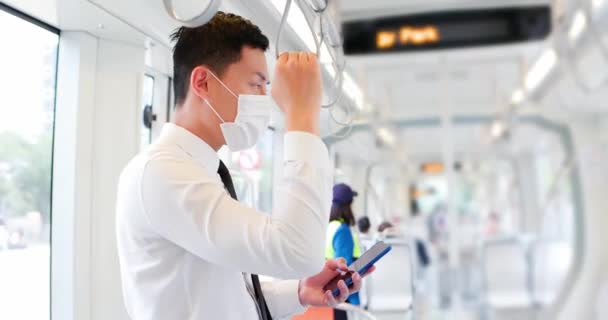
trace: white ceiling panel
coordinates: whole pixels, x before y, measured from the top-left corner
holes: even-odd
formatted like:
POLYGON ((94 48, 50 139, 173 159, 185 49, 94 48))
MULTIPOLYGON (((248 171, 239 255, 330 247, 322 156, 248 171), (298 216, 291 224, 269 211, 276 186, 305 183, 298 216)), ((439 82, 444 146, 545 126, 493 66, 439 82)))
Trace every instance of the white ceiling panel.
POLYGON ((500 103, 507 100, 512 90, 516 88, 522 76, 519 60, 514 58, 506 59, 499 57, 493 60, 476 61, 470 60, 440 64, 415 64, 409 65, 405 56, 403 61, 391 67, 382 66, 378 67, 373 62, 368 65, 363 63, 359 66, 363 69, 366 97, 384 112, 392 116, 401 112, 419 108, 426 110, 435 115, 440 112, 444 106, 450 105, 455 112, 465 113, 478 112, 486 113, 495 111, 500 103))
POLYGON ((520 86, 525 70, 526 61, 532 59, 543 48, 544 42, 532 43, 457 50, 427 51, 428 52, 349 56, 348 62, 355 78, 363 89, 365 98, 379 110, 379 114, 385 118, 396 118, 441 115, 443 108, 449 108, 453 114, 489 114, 502 110, 509 101, 513 91, 520 86))

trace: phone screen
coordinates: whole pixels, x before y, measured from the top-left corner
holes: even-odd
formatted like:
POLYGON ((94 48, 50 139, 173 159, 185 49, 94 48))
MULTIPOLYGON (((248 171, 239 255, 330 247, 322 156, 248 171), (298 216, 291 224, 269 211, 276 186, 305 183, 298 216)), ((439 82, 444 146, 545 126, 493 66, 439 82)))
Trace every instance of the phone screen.
POLYGON ((355 270, 362 274, 377 261, 389 251, 390 251, 391 247, 383 242, 379 241, 373 246, 369 249, 359 258, 350 265, 349 269, 355 270))
MULTIPOLYGON (((350 270, 356 270, 359 274, 364 274, 370 267, 387 253, 390 251, 391 247, 383 242, 379 241, 362 255, 361 257, 352 263, 349 267, 350 270)), ((352 284, 352 275, 355 273, 352 271, 347 271, 337 276, 330 281, 324 288, 326 290, 331 290, 336 297, 339 293, 339 289, 337 285, 340 280, 344 280, 348 287, 352 284)))

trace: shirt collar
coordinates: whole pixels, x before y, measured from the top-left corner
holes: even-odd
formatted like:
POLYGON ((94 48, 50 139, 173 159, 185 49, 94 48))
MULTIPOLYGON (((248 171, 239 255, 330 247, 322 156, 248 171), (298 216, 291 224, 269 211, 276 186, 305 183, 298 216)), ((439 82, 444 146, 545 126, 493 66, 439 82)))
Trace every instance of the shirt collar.
POLYGON ((206 167, 212 175, 216 174, 219 167, 219 162, 220 160, 215 150, 209 146, 206 142, 186 129, 172 123, 165 123, 160 134, 161 138, 176 144, 186 153, 206 167))

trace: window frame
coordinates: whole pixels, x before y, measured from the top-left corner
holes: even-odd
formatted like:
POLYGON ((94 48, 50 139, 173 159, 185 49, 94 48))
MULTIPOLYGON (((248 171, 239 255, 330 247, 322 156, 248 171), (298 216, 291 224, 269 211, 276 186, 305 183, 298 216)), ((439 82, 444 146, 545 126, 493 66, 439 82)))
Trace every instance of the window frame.
POLYGON ((19 10, 9 6, 1 2, 0 3, 0 9, 21 19, 33 24, 59 36, 60 36, 61 30, 49 24, 30 15, 19 10))
POLYGON ((172 109, 173 110, 174 110, 174 106, 173 85, 173 77, 169 76, 167 80, 168 80, 167 92, 166 113, 166 123, 171 122, 172 109))
POLYGON ((49 208, 49 234, 48 243, 49 247, 48 270, 49 275, 48 290, 49 301, 48 310, 49 320, 53 318, 52 314, 53 298, 52 292, 53 276, 53 215, 54 173, 55 149, 57 110, 57 95, 58 85, 59 63, 59 48, 61 37, 61 30, 45 22, 19 10, 0 2, 0 10, 6 13, 38 27, 57 36, 57 43, 55 52, 53 90, 53 96, 52 119, 51 133, 50 168, 49 208))

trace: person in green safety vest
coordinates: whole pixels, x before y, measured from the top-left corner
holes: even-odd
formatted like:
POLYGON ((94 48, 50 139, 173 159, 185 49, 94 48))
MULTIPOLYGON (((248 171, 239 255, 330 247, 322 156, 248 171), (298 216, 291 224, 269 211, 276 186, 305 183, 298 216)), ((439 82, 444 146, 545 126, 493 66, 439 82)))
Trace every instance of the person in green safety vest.
MULTIPOLYGON (((349 185, 343 183, 333 186, 333 195, 332 206, 330 216, 330 222, 327 231, 326 238, 325 259, 344 258, 346 261, 346 265, 349 265, 355 260, 361 256, 361 248, 359 239, 356 233, 352 232, 351 227, 355 225, 355 218, 353 214, 351 206, 355 196, 357 196, 357 192, 353 191, 349 185)), ((348 298, 347 302, 354 305, 360 305, 360 300, 357 292, 348 298)), ((334 319, 346 319, 345 314, 337 312, 334 319)))

